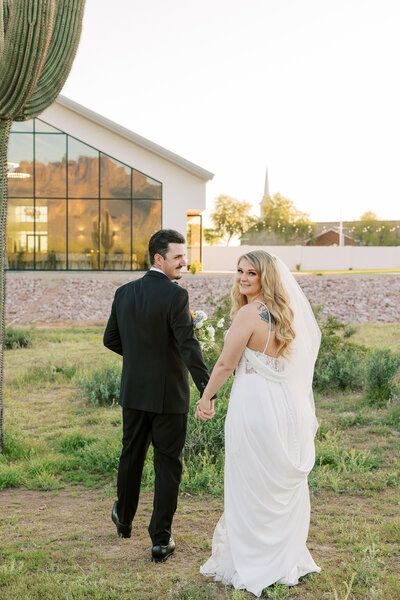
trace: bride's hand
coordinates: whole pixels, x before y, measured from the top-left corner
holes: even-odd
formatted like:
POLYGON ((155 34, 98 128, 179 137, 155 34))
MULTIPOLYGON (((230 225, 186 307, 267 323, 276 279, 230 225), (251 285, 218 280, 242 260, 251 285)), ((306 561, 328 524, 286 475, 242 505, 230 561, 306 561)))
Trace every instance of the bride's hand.
POLYGON ((204 421, 210 419, 215 415, 214 404, 214 400, 206 400, 202 397, 197 403, 196 411, 195 414, 195 418, 199 418, 204 421))

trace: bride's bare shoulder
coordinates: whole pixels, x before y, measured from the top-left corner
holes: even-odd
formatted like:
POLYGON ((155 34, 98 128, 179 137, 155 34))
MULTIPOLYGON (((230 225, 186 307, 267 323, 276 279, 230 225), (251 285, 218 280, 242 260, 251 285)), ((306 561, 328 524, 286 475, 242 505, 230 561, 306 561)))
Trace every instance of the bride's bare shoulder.
POLYGON ((241 318, 247 318, 252 317, 257 315, 257 307, 254 303, 250 303, 243 306, 238 310, 237 315, 238 316, 240 315, 241 318))

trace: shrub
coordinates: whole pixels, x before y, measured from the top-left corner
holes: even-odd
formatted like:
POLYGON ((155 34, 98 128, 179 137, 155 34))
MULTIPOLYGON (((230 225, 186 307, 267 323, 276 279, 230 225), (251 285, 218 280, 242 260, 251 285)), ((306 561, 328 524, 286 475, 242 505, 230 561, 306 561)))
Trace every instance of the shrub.
POLYGON ((339 336, 335 334, 324 335, 323 332, 319 354, 316 363, 313 382, 314 388, 318 391, 325 391, 334 389, 349 390, 356 390, 363 388, 364 376, 364 363, 368 350, 363 346, 345 341, 339 336))
MULTIPOLYGON (((203 350, 203 355, 206 365, 210 372, 211 372, 220 354, 221 354, 224 343, 224 338, 227 330, 230 324, 230 295, 226 295, 220 299, 220 303, 215 312, 213 317, 208 319, 209 324, 213 326, 215 333, 214 343, 209 345, 206 349, 203 350)), ((208 303, 213 304, 213 300, 208 297, 208 303)))
POLYGON ((32 340, 32 336, 31 332, 25 329, 15 329, 10 326, 6 328, 5 343, 5 349, 9 349, 22 348, 31 346, 32 340))
POLYGON ((344 412, 340 413, 337 417, 337 423, 340 428, 343 429, 359 425, 364 425, 370 422, 370 419, 360 411, 354 412, 348 411, 350 412, 344 412))
POLYGON ((355 334, 357 330, 357 329, 354 325, 348 324, 344 329, 343 334, 344 338, 348 338, 355 334))
POLYGON ((218 398, 215 403, 215 409, 216 413, 213 419, 207 421, 195 420, 194 415, 199 394, 197 390, 192 385, 191 396, 191 402, 188 419, 187 433, 183 456, 182 490, 196 493, 206 491, 213 494, 220 495, 223 491, 224 449, 224 428, 229 396, 231 387, 230 379, 222 387, 218 393, 218 398))
POLYGON ((195 275, 198 272, 202 270, 202 266, 200 262, 196 261, 193 261, 190 266, 190 272, 195 275))
POLYGON ((103 439, 90 444, 85 445, 78 453, 80 457, 80 464, 81 468, 93 473, 109 474, 114 473, 117 469, 121 451, 121 437, 120 432, 115 432, 113 436, 106 439, 103 439))
POLYGON ((0 491, 9 487, 18 487, 22 484, 24 480, 24 476, 22 470, 18 465, 6 464, 1 464, 0 475, 0 491))
POLYGON ((30 453, 30 449, 26 443, 26 441, 19 432, 8 426, 5 430, 4 435, 4 455, 9 459, 16 460, 14 459, 26 458, 30 453))
POLYGON ((94 406, 112 406, 118 403, 120 391, 121 368, 120 364, 112 364, 93 371, 87 372, 77 380, 78 386, 82 392, 83 396, 94 406))
POLYGON ((391 385, 394 386, 393 379, 400 364, 400 356, 392 352, 388 349, 377 349, 370 352, 366 362, 366 396, 370 404, 380 406, 385 405, 391 396, 391 385))
POLYGON ((379 464, 377 458, 370 455, 369 451, 357 450, 353 448, 349 450, 341 443, 341 434, 337 431, 327 431, 321 440, 316 440, 316 450, 315 469, 328 465, 330 469, 335 469, 340 472, 353 471, 351 472, 369 471, 372 469, 377 468, 379 464))
POLYGON ((73 454, 80 451, 81 449, 94 442, 97 441, 95 438, 86 437, 84 433, 79 432, 75 432, 66 435, 60 439, 58 443, 61 452, 67 454, 73 454))
POLYGON ((206 349, 205 347, 202 351, 204 361, 210 374, 214 366, 220 355, 222 350, 223 344, 213 343, 212 345, 210 344, 206 349))
POLYGON ((362 389, 364 382, 364 363, 368 350, 365 346, 344 340, 340 334, 340 331, 345 329, 345 325, 339 321, 336 317, 330 316, 324 317, 322 306, 312 306, 313 311, 322 333, 321 344, 315 367, 313 383, 314 389, 318 391, 325 391, 338 389, 345 390, 353 390, 362 389))
POLYGON ((196 403, 199 397, 199 393, 192 388, 190 409, 188 417, 188 421, 186 441, 183 454, 185 461, 194 461, 200 455, 205 452, 210 455, 216 457, 224 448, 224 426, 230 391, 232 383, 229 381, 223 385, 218 393, 218 397, 215 403, 215 416, 211 419, 207 421, 202 421, 198 419, 194 419, 194 415, 196 407, 196 403))
POLYGON ((400 430, 400 398, 398 398, 389 400, 389 403, 387 413, 381 418, 381 423, 390 427, 394 427, 398 430, 400 430))
POLYGON ((395 400, 400 401, 400 368, 399 366, 394 374, 389 383, 390 395, 391 400, 395 400))

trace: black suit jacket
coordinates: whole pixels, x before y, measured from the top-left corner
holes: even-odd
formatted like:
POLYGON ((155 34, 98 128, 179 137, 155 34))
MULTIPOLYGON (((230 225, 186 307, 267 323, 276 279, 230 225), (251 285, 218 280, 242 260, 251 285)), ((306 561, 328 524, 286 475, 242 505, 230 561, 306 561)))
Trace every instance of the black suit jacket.
POLYGON ((198 389, 202 393, 209 379, 208 372, 203 360, 199 344, 194 334, 193 321, 189 309, 187 291, 169 280, 167 276, 159 272, 149 270, 144 277, 126 284, 117 289, 112 306, 111 314, 103 337, 104 345, 113 351, 123 356, 123 366, 121 382, 120 403, 123 407, 132 408, 158 413, 188 413, 190 397, 188 375, 189 370, 198 389))

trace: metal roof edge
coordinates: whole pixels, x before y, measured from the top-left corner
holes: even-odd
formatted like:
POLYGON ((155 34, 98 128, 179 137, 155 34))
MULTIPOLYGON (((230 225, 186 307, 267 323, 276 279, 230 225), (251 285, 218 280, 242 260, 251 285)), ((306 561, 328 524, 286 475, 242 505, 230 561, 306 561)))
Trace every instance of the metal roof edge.
POLYGON ((54 102, 113 132, 143 148, 171 162, 202 179, 206 181, 213 179, 214 174, 170 151, 120 125, 72 100, 60 94, 54 102))

